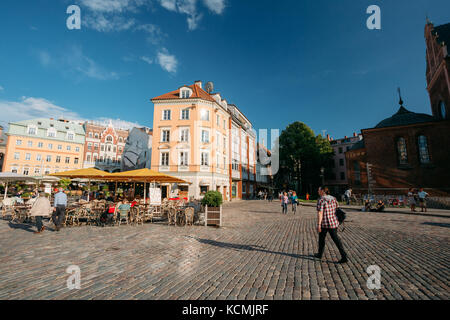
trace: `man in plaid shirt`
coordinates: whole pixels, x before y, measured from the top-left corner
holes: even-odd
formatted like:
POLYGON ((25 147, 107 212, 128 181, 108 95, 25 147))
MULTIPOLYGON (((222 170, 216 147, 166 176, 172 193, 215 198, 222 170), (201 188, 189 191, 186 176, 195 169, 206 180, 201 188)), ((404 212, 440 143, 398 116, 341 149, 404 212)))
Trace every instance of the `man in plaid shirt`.
POLYGON ((320 187, 318 191, 320 197, 317 203, 318 219, 319 245, 319 249, 318 253, 314 255, 317 258, 321 259, 322 257, 325 245, 325 239, 328 232, 336 245, 341 255, 341 259, 339 263, 347 263, 347 256, 340 240, 337 233, 337 229, 339 225, 336 215, 336 210, 339 206, 337 201, 333 196, 329 195, 329 189, 326 187, 320 187))

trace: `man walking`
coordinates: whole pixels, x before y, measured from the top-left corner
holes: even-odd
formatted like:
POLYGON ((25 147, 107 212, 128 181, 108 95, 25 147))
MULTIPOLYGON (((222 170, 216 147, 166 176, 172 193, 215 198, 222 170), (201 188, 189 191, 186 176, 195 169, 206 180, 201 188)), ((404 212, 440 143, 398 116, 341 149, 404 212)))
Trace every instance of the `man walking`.
POLYGON ((52 220, 56 227, 56 231, 59 231, 64 221, 65 217, 65 212, 67 205, 67 196, 64 192, 64 188, 59 188, 59 192, 55 195, 54 203, 54 207, 53 211, 52 220))
POLYGON ((35 217, 36 224, 37 230, 34 234, 39 234, 45 230, 45 228, 43 225, 42 221, 43 217, 47 217, 51 215, 52 210, 50 202, 46 196, 45 193, 41 192, 30 210, 30 214, 35 217))
POLYGON ((336 216, 336 210, 338 207, 338 202, 334 197, 330 195, 329 189, 326 187, 320 187, 318 191, 320 197, 317 204, 318 218, 318 228, 317 228, 319 235, 319 248, 318 253, 313 256, 321 260, 324 251, 325 243, 325 239, 328 232, 337 247, 341 255, 341 259, 338 263, 344 263, 348 262, 346 253, 340 240, 337 233, 337 229, 339 225, 338 220, 336 216))
POLYGON ((345 191, 345 196, 346 204, 349 205, 350 203, 351 196, 352 190, 353 189, 349 188, 345 191))

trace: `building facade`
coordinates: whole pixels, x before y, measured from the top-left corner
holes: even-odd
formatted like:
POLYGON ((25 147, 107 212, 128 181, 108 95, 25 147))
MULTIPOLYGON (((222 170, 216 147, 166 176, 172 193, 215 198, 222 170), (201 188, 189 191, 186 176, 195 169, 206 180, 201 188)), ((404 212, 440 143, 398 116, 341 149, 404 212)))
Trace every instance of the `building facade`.
POLYGON ((125 171, 141 169, 146 168, 151 169, 152 146, 153 136, 153 130, 145 127, 141 128, 135 128, 137 127, 131 129, 127 139, 122 158, 121 167, 121 171, 125 171))
POLYGON ((333 163, 332 161, 331 171, 329 175, 330 178, 325 182, 327 186, 329 186, 333 194, 343 194, 348 186, 347 165, 345 153, 351 149, 355 144, 362 140, 362 135, 354 133, 353 136, 349 137, 345 136, 345 137, 341 139, 331 140, 328 135, 327 137, 334 152, 333 163))
POLYGON ((83 167, 83 161, 85 137, 85 132, 82 124, 66 120, 44 119, 43 118, 10 123, 7 134, 8 139, 6 149, 5 159, 3 165, 3 171, 35 176, 39 176, 57 172, 75 169, 79 169, 83 167))
MULTIPOLYGON (((196 81, 193 85, 183 86, 176 90, 152 99, 154 106, 153 137, 151 168, 156 171, 166 173, 188 181, 190 185, 178 185, 180 192, 187 193, 189 197, 200 198, 206 191, 215 190, 221 192, 225 200, 247 198, 254 190, 256 163, 256 137, 252 132, 251 124, 239 110, 233 105, 229 105, 225 99, 218 93, 210 93, 203 90, 201 81, 196 81)), ((163 186, 163 197, 169 194, 168 186, 163 186)))
POLYGON ((0 126, 0 172, 1 172, 3 167, 3 163, 6 151, 6 140, 7 142, 6 136, 4 132, 4 130, 2 126, 0 126))
POLYGON ((120 172, 122 157, 129 131, 125 130, 114 128, 111 122, 106 126, 89 122, 84 123, 85 137, 85 144, 83 162, 84 168, 94 167, 100 170, 111 172, 120 172))

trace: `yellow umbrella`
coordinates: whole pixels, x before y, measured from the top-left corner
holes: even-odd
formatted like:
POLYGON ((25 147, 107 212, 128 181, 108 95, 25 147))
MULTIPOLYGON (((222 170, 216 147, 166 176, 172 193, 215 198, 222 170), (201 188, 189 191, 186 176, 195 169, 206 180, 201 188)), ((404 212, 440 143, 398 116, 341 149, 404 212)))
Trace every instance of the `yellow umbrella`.
POLYGON ((86 178, 89 180, 88 183, 88 199, 87 199, 89 202, 90 192, 90 181, 93 180, 109 180, 110 173, 93 168, 88 168, 84 169, 80 169, 54 173, 49 175, 51 176, 69 178, 86 178))

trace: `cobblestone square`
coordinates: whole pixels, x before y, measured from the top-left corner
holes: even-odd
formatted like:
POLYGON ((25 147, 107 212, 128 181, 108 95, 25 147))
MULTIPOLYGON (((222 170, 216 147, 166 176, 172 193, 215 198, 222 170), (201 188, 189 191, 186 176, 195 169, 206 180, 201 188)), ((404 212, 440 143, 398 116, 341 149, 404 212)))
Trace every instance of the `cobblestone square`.
POLYGON ((387 209, 393 212, 379 213, 357 212, 355 208, 347 208, 346 229, 339 234, 349 255, 349 264, 336 264, 340 257, 337 249, 328 236, 323 260, 319 262, 311 256, 317 251, 316 212, 313 205, 303 205, 295 214, 282 215, 279 203, 262 201, 239 201, 224 205, 224 226, 220 228, 195 226, 176 227, 161 223, 147 224, 140 226, 101 227, 87 226, 66 228, 54 233, 52 225, 42 234, 34 235, 35 226, 18 225, 5 220, 0 220, 0 299, 249 299, 286 300, 369 299, 449 299, 449 241, 450 211, 431 210, 427 213, 410 214, 407 209, 387 209), (81 268, 81 289, 69 290, 66 284, 69 275, 65 269, 75 264, 81 268), (369 275, 366 270, 372 264, 381 268, 381 290, 371 290, 366 286, 369 275))

